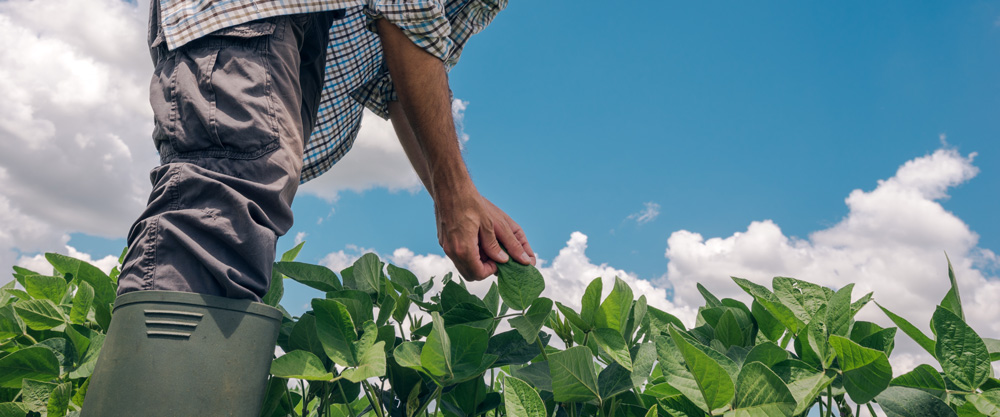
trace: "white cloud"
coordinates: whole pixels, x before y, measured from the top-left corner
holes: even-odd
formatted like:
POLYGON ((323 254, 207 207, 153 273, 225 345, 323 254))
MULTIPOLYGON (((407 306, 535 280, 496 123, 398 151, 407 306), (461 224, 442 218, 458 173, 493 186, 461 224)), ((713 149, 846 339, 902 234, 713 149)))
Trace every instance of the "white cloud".
POLYGON ((652 202, 646 202, 644 205, 644 209, 639 212, 631 214, 625 218, 628 220, 633 220, 640 225, 651 222, 659 216, 661 207, 659 204, 652 202))
MULTIPOLYGON (((979 170, 972 165, 974 154, 964 157, 952 149, 942 148, 929 155, 905 162, 892 178, 880 181, 873 191, 854 190, 845 200, 849 211, 846 217, 832 227, 812 233, 808 239, 790 238, 771 220, 754 222, 744 231, 725 237, 705 238, 699 234, 683 230, 671 233, 665 255, 669 260, 668 270, 661 283, 674 287, 676 304, 690 306, 702 302, 695 286, 699 282, 720 296, 747 298, 729 277, 738 276, 768 285, 773 276, 790 276, 836 288, 855 282, 855 298, 874 290, 876 300, 929 333, 929 317, 949 287, 944 252, 949 254, 955 269, 969 322, 983 336, 997 336, 1000 332, 1000 281, 983 273, 1000 265, 995 253, 977 247, 978 237, 962 220, 944 209, 938 201, 948 197, 947 190, 974 177, 979 170)), ((933 361, 901 333, 896 342, 901 348, 893 360, 900 368, 933 361)), ((861 312, 859 318, 890 325, 883 313, 870 306, 861 312)))
POLYGON ((151 112, 146 98, 151 67, 145 44, 146 8, 115 0, 95 0, 83 2, 13 0, 0 3, 0 91, 5 92, 0 104, 0 265, 12 265, 21 252, 58 251, 68 242, 68 233, 81 232, 108 237, 123 236, 143 205, 149 188, 147 173, 157 159, 150 140, 151 112))
MULTIPOLYGON (((85 253, 78 250, 74 247, 66 245, 63 249, 57 252, 89 263, 106 273, 110 273, 113 268, 118 265, 118 256, 108 255, 96 260, 91 254, 85 253)), ((17 260, 16 265, 42 274, 49 274, 53 272, 52 266, 45 258, 43 254, 39 254, 32 256, 22 256, 17 260)))

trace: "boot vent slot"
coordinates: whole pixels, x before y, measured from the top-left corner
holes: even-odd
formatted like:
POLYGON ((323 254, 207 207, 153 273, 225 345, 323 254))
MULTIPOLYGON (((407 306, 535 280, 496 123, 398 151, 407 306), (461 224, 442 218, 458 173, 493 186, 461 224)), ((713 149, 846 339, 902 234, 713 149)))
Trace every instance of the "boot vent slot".
POLYGON ((199 319, 205 315, 201 313, 183 311, 165 310, 148 310, 144 310, 145 314, 150 315, 171 315, 178 316, 195 317, 199 319))
POLYGON ((166 331, 154 331, 150 330, 146 332, 148 337, 168 337, 189 338, 191 335, 191 333, 178 332, 166 331))
POLYGON ((148 325, 163 325, 174 326, 193 327, 191 328, 197 327, 198 323, 186 322, 182 321, 164 320, 147 320, 144 322, 148 325))
POLYGON ((205 314, 193 312, 170 310, 155 310, 149 309, 143 311, 148 318, 144 321, 147 327, 147 337, 189 338, 204 315, 205 314))

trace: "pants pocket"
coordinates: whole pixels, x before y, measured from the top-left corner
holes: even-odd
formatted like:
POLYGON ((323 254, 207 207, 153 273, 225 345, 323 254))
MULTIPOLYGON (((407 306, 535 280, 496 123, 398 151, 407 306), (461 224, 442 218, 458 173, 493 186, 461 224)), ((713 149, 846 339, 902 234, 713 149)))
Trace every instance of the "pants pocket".
POLYGON ((171 117, 167 118, 177 129, 164 129, 173 152, 178 157, 217 157, 250 159, 260 157, 278 148, 279 141, 268 54, 268 48, 273 38, 282 35, 277 17, 243 24, 220 30, 174 50, 169 89, 172 93, 171 117))

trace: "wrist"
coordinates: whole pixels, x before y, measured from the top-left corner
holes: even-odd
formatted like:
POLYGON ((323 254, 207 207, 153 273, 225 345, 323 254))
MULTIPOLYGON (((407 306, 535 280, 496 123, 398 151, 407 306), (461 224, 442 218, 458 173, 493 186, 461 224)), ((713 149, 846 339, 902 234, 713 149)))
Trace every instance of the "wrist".
POLYGON ((448 164, 446 166, 431 170, 430 175, 431 193, 435 202, 439 204, 444 201, 449 201, 469 195, 478 195, 478 192, 463 164, 448 164))

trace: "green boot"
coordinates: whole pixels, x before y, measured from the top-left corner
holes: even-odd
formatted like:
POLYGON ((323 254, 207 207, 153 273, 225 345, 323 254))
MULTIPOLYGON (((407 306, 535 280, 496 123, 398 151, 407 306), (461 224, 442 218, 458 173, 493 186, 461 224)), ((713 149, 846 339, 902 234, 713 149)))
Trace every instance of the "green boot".
POLYGON ((260 303, 192 293, 163 291, 140 291, 123 294, 116 301, 109 330, 89 386, 82 410, 81 417, 148 416, 180 417, 193 416, 222 416, 255 417, 259 415, 282 316, 279 310, 260 303))

